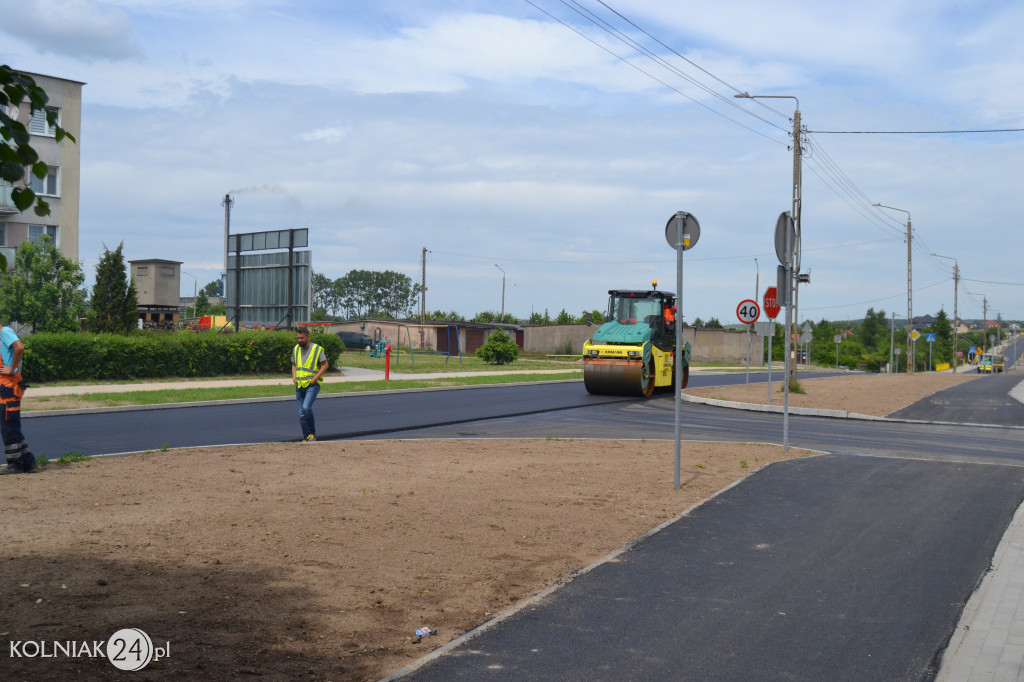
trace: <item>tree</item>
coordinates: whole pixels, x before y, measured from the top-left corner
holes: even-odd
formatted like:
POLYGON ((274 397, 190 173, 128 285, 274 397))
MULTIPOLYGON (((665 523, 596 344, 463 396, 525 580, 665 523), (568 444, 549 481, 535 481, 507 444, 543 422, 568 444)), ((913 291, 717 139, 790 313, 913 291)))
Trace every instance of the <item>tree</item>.
POLYGON ((486 323, 494 323, 498 321, 499 313, 488 311, 483 311, 476 314, 473 318, 473 322, 486 323))
POLYGON ((339 280, 338 294, 340 306, 348 317, 377 318, 397 318, 410 316, 418 300, 422 285, 413 283, 409 276, 393 271, 378 271, 352 270, 339 280))
POLYGON ((873 308, 869 308, 857 334, 859 340, 868 351, 874 351, 883 340, 883 333, 888 325, 886 323, 886 315, 884 310, 875 312, 873 308))
POLYGON ((215 309, 220 309, 220 313, 223 313, 223 306, 211 306, 208 298, 217 296, 220 286, 220 280, 213 280, 205 285, 198 291, 195 303, 195 316, 199 317, 208 315, 215 314, 215 309))
POLYGON ((574 320, 571 315, 570 316, 564 308, 563 308, 555 318, 554 320, 554 324, 572 324, 574 320))
POLYGON ((138 315, 137 292, 134 283, 129 279, 123 256, 123 241, 113 253, 104 246, 104 251, 97 266, 95 282, 92 291, 88 316, 89 331, 124 334, 136 328, 138 315))
POLYGON ((48 203, 37 196, 24 182, 26 168, 30 168, 32 174, 41 179, 46 178, 48 171, 47 162, 39 160, 39 155, 30 143, 30 135, 24 124, 8 114, 9 107, 19 108, 27 100, 31 115, 38 111, 44 112, 48 123, 54 130, 57 143, 66 138, 74 142, 75 138, 58 125, 57 110, 47 107, 48 96, 32 77, 15 71, 6 65, 0 65, 0 179, 14 185, 11 196, 13 202, 19 211, 25 211, 35 203, 35 213, 39 216, 49 215, 50 211, 48 203))
POLYGON ((700 329, 704 328, 705 323, 702 318, 698 316, 693 323, 693 327, 696 329, 700 329))
POLYGON ((329 310, 329 306, 331 298, 331 290, 334 285, 334 281, 321 273, 313 271, 312 276, 312 303, 314 311, 319 310, 325 313, 329 310))
POLYGON ((936 314, 935 321, 932 327, 936 339, 933 350, 933 362, 940 363, 945 361, 952 362, 953 349, 952 336, 952 327, 949 318, 944 310, 940 309, 940 311, 936 314))
POLYGON ((14 269, 0 276, 0 319, 15 321, 31 326, 33 331, 44 332, 77 331, 84 306, 84 291, 79 288, 84 283, 84 275, 78 264, 63 256, 48 236, 43 236, 39 242, 23 242, 16 252, 14 269))
POLYGON ((717 317, 710 317, 705 324, 705 328, 710 329, 723 329, 722 325, 717 317))
POLYGON ((519 349, 516 344, 504 330, 498 328, 489 335, 486 342, 475 351, 476 355, 488 363, 495 364, 508 364, 514 362, 518 356, 519 349))

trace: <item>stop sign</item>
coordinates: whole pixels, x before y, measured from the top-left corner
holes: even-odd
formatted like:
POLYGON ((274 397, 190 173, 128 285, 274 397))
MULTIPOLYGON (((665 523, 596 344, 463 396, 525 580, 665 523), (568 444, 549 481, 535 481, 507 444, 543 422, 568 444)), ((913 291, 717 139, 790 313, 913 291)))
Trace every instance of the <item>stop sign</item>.
POLYGON ((777 287, 770 287, 766 289, 763 300, 763 309, 766 315, 770 319, 775 319, 781 310, 781 306, 777 302, 777 287))

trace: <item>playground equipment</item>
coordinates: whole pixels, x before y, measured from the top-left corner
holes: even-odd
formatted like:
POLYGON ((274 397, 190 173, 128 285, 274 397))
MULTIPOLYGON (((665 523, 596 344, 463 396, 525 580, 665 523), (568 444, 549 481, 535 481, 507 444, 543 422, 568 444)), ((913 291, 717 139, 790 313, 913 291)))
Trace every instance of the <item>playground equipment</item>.
POLYGON ((382 331, 380 327, 376 327, 374 331, 370 348, 369 355, 376 358, 385 357, 388 351, 388 347, 390 343, 390 337, 386 340, 384 339, 382 331))

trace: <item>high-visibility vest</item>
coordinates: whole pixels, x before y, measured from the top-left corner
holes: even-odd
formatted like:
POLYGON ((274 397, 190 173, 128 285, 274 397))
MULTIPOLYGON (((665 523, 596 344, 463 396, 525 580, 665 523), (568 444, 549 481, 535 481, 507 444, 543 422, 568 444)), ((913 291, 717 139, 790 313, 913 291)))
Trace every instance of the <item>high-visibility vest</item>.
POLYGON ((311 342, 311 348, 304 364, 302 361, 302 349, 297 343, 293 350, 293 363, 295 367, 295 374, 298 387, 308 387, 311 382, 311 378, 316 375, 320 364, 320 360, 323 356, 323 350, 321 346, 311 342))

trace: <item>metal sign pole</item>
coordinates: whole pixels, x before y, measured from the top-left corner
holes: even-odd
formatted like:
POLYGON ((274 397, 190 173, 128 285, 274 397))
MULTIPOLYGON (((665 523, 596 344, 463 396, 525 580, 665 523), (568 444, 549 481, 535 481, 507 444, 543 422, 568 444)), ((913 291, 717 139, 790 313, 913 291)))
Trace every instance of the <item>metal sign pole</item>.
POLYGON ((773 353, 772 347, 774 332, 774 318, 771 321, 771 329, 772 333, 769 335, 768 356, 768 392, 769 404, 772 404, 772 375, 773 353))
POLYGON ((681 486, 680 478, 681 456, 681 409, 682 373, 681 366, 683 355, 682 349, 683 323, 683 236, 683 212, 678 212, 675 217, 676 221, 676 237, 677 269, 676 287, 677 295, 677 313, 675 317, 675 353, 673 366, 675 378, 674 437, 675 441, 674 450, 674 487, 677 491, 681 486))
POLYGON ((675 346, 673 362, 675 401, 675 444, 674 485, 675 489, 680 489, 681 445, 681 393, 683 385, 683 370, 682 365, 684 361, 683 322, 683 251, 693 247, 700 238, 700 225, 694 216, 683 211, 677 211, 665 224, 665 237, 669 245, 676 250, 677 258, 677 299, 675 319, 675 346))

